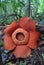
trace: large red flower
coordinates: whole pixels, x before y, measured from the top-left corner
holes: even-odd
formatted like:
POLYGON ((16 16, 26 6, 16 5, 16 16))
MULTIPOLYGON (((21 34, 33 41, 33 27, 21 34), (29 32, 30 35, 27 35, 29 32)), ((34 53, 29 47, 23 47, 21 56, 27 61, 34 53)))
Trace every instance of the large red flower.
POLYGON ((34 20, 32 20, 28 17, 24 17, 22 18, 17 22, 15 21, 10 24, 9 27, 7 27, 4 31, 5 35, 4 40, 5 43, 4 48, 7 50, 13 50, 14 48, 14 51, 12 52, 16 57, 17 58, 26 58, 30 55, 31 51, 31 49, 33 49, 37 48, 37 42, 40 36, 40 34, 37 30, 36 32, 36 24, 34 20))

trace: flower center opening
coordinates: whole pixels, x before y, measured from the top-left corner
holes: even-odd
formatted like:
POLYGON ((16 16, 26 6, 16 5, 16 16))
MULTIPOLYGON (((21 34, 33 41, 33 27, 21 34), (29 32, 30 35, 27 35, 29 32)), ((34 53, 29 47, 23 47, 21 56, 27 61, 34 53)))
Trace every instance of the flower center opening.
POLYGON ((25 37, 23 33, 20 32, 16 34, 16 39, 20 41, 22 41, 25 37))

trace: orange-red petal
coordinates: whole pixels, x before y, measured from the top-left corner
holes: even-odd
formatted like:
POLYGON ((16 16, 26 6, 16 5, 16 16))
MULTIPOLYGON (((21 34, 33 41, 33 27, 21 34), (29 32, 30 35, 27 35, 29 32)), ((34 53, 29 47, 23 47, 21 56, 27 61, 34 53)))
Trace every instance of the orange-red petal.
POLYGON ((31 49, 25 45, 20 45, 22 46, 17 46, 13 53, 16 57, 17 58, 27 58, 29 55, 30 57, 31 49))
POLYGON ((6 34, 4 38, 4 43, 5 41, 4 48, 7 50, 13 50, 16 46, 13 41, 9 34, 6 34))
POLYGON ((15 21, 11 23, 4 31, 4 33, 8 33, 8 32, 12 33, 15 29, 19 27, 17 22, 15 21))
POLYGON ((30 31, 29 42, 28 43, 28 47, 32 48, 33 49, 37 48, 37 41, 39 40, 40 34, 39 32, 35 31, 30 31))
POLYGON ((34 20, 32 20, 28 17, 23 17, 25 18, 21 18, 19 21, 19 25, 24 29, 28 31, 33 30, 37 29, 36 28, 36 24, 34 20))

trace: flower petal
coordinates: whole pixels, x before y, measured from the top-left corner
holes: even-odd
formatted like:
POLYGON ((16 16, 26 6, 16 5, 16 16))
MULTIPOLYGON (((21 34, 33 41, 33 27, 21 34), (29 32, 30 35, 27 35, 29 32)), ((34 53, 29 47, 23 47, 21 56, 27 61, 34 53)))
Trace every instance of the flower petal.
POLYGON ((30 34, 28 46, 33 49, 35 49, 37 46, 37 41, 39 40, 40 34, 39 32, 35 31, 30 31, 30 34))
POLYGON ((28 31, 33 30, 37 29, 36 28, 36 24, 34 20, 32 20, 28 17, 24 17, 25 18, 21 18, 19 21, 19 25, 23 28, 28 31))
POLYGON ((15 29, 19 27, 17 22, 15 21, 11 23, 4 31, 4 33, 8 33, 8 32, 12 33, 15 29))
POLYGON ((7 50, 13 50, 16 46, 13 41, 9 34, 6 34, 4 38, 4 42, 5 42, 4 48, 7 50))
POLYGON ((30 55, 31 51, 31 49, 25 45, 20 45, 22 46, 17 46, 13 53, 16 57, 17 58, 26 58, 30 55))

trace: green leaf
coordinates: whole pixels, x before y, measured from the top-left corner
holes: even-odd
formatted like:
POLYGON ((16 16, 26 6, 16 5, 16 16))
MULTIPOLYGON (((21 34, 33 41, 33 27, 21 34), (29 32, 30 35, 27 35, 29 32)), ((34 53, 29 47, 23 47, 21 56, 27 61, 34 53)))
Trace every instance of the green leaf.
POLYGON ((44 58, 44 53, 42 53, 42 57, 44 58))
POLYGON ((23 61, 20 61, 20 65, 24 65, 23 61))
POLYGON ((4 41, 3 40, 1 44, 2 44, 3 47, 4 45, 4 41))

